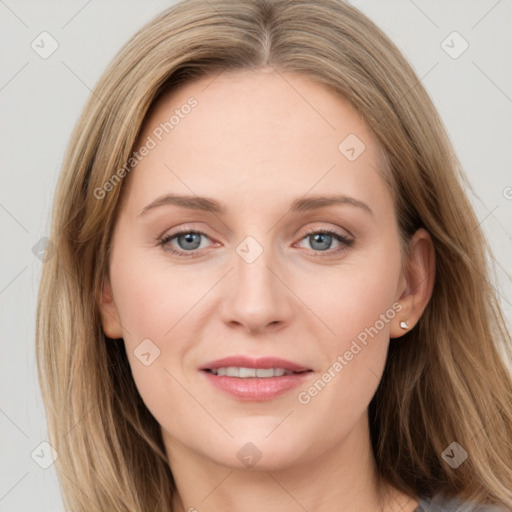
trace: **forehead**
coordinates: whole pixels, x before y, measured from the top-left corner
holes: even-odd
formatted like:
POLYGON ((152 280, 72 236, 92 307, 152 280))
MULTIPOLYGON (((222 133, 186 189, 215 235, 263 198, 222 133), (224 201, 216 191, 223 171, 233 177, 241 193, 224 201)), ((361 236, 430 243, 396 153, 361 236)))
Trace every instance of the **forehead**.
POLYGON ((342 97, 331 89, 304 75, 278 72, 271 69, 224 72, 182 84, 162 97, 149 112, 136 148, 152 141, 152 149, 136 166, 132 179, 137 182, 138 194, 147 195, 159 183, 189 194, 222 195, 229 191, 248 198, 258 193, 265 194, 267 198, 289 191, 290 195, 301 196, 311 190, 316 193, 342 188, 355 193, 363 187, 369 190, 385 185, 379 175, 380 151, 376 138, 357 111, 342 97))

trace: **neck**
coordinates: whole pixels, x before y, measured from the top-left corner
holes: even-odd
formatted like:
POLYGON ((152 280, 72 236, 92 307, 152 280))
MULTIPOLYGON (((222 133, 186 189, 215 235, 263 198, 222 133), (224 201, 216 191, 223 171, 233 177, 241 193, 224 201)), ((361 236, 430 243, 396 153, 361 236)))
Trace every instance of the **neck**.
POLYGON ((412 512, 418 503, 384 484, 379 477, 371 448, 367 415, 364 415, 354 429, 327 452, 313 457, 307 457, 286 467, 271 467, 259 470, 257 464, 251 469, 242 469, 221 465, 179 443, 163 434, 165 444, 177 489, 173 504, 173 511, 201 512, 226 511, 259 512, 263 510, 270 512, 290 512, 300 510, 312 510, 323 512, 335 510, 350 512, 412 512))

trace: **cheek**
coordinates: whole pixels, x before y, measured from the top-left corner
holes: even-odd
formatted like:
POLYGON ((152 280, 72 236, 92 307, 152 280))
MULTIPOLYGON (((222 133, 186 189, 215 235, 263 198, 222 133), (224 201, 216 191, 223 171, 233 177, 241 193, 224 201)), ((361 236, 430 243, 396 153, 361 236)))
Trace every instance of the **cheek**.
POLYGON ((322 382, 312 383, 316 389, 302 389, 305 393, 299 401, 303 404, 315 402, 311 409, 319 408, 316 415, 328 414, 320 411, 325 407, 339 415, 355 417, 362 412, 373 396, 380 380, 385 365, 389 343, 390 324, 397 317, 400 307, 396 301, 397 284, 400 273, 400 254, 398 246, 391 245, 373 253, 365 254, 364 260, 343 268, 338 269, 329 276, 324 287, 314 286, 304 302, 316 305, 313 309, 330 329, 320 344, 325 356, 325 365, 319 376, 322 382))
POLYGON ((170 263, 159 257, 157 261, 136 249, 119 245, 113 252, 110 276, 117 309, 123 328, 125 347, 135 383, 140 395, 148 408, 161 424, 169 421, 167 407, 162 407, 163 401, 171 407, 185 407, 191 400, 179 383, 188 387, 188 374, 182 372, 180 366, 190 361, 190 351, 194 349, 196 337, 194 333, 202 308, 202 299, 218 278, 206 272, 199 276, 181 266, 170 263))
POLYGON ((172 337, 174 332, 179 329, 182 319, 186 320, 189 312, 205 292, 206 285, 204 280, 191 279, 191 272, 179 271, 182 267, 160 262, 156 265, 153 260, 128 249, 122 258, 114 256, 111 271, 111 277, 117 309, 126 334, 125 339, 130 345, 139 343, 144 338, 154 339, 159 344, 162 339, 172 337))
POLYGON ((364 334, 369 328, 375 334, 372 328, 376 326, 379 332, 378 337, 385 340, 389 333, 389 322, 397 314, 393 306, 396 299, 396 293, 400 270, 400 262, 399 255, 391 256, 394 251, 390 250, 380 264, 378 254, 363 257, 365 261, 358 261, 345 267, 341 266, 328 275, 317 277, 310 284, 308 293, 304 290, 306 304, 312 304, 311 310, 322 320, 324 325, 329 328, 326 341, 330 339, 335 341, 327 344, 333 348, 332 354, 335 350, 342 350, 348 346, 352 340, 357 338, 364 339, 364 334), (385 315, 383 321, 381 315, 385 315))

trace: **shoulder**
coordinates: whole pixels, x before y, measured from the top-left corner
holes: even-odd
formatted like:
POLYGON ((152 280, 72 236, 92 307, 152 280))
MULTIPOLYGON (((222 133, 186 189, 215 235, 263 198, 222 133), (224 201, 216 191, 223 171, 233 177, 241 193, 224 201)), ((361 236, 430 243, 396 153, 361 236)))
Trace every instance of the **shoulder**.
POLYGON ((415 512, 512 512, 512 509, 501 506, 492 505, 490 504, 486 505, 461 501, 456 499, 448 499, 441 496, 437 496, 432 498, 421 498, 419 501, 419 506, 415 512))

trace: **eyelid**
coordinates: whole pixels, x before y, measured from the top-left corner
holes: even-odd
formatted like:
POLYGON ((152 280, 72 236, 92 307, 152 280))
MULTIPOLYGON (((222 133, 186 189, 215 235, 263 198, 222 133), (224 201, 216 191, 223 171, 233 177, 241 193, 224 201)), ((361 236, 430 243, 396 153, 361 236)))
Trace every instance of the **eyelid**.
POLYGON ((344 229, 347 234, 344 234, 339 231, 340 228, 334 228, 323 226, 317 226, 313 227, 307 228, 302 235, 303 237, 308 235, 317 233, 321 232, 325 233, 336 234, 336 235, 346 239, 351 239, 356 238, 348 230, 344 229))
POLYGON ((198 229, 188 224, 183 224, 176 228, 168 228, 162 232, 162 234, 157 237, 158 241, 169 236, 174 236, 183 233, 194 232, 198 233, 205 234, 198 229))
MULTIPOLYGON (((212 238, 204 232, 199 229, 195 228, 190 225, 185 224, 181 226, 174 231, 168 235, 164 234, 170 229, 165 230, 161 235, 157 237, 159 241, 165 238, 171 237, 186 233, 192 232, 196 233, 201 234, 209 238, 212 238)), ((307 227, 302 234, 302 238, 310 234, 321 232, 326 232, 336 234, 341 237, 346 238, 348 237, 344 234, 337 231, 338 228, 334 228, 323 226, 307 227)), ((345 228, 343 228, 350 238, 355 238, 350 231, 345 228)))

